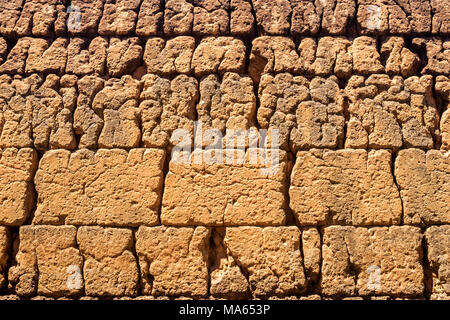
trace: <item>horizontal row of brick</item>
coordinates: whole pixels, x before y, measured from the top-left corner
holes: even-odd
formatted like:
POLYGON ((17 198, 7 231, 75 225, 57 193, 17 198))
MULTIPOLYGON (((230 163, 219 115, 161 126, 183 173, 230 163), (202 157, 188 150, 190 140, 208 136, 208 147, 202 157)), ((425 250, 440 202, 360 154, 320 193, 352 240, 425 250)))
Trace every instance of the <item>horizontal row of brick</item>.
POLYGON ((378 227, 373 228, 334 226, 321 229, 289 227, 241 227, 212 229, 204 227, 141 227, 137 230, 114 228, 62 226, 21 226, 14 242, 10 229, 0 226, 0 287, 8 281, 8 293, 26 297, 38 295, 53 297, 69 297, 80 296, 103 297, 147 295, 173 297, 205 297, 210 295, 216 298, 259 298, 297 296, 315 293, 325 297, 378 296, 396 298, 448 298, 450 294, 448 279, 449 260, 450 226, 431 226, 422 232, 420 228, 408 226, 378 227), (12 241, 15 249, 11 253, 12 241), (9 267, 6 261, 13 261, 9 267))
POLYGON ((384 0, 324 0, 320 1, 308 0, 280 0, 276 1, 258 0, 80 0, 14 0, 0 2, 0 35, 16 36, 93 35, 136 35, 140 36, 167 35, 235 35, 251 37, 255 35, 309 35, 324 34, 341 35, 351 32, 363 34, 400 34, 404 35, 429 33, 443 35, 450 35, 450 11, 445 1, 431 0, 412 0, 406 1, 384 0))
POLYGON ((129 227, 162 225, 183 226, 283 226, 293 218, 300 225, 320 226, 337 224, 361 226, 450 224, 450 153, 436 150, 404 149, 399 152, 394 163, 388 150, 345 149, 336 151, 317 149, 299 152, 294 160, 290 160, 285 152, 279 151, 277 156, 263 156, 260 149, 250 149, 240 155, 233 151, 196 150, 187 161, 170 160, 168 172, 164 177, 165 151, 157 149, 133 149, 129 151, 114 149, 101 149, 96 152, 84 149, 73 152, 66 150, 53 150, 45 153, 39 163, 35 150, 9 148, 1 151, 0 168, 2 173, 0 177, 0 225, 19 226, 28 221, 38 224, 53 224, 119 226, 129 227))
POLYGON ((33 147, 42 152, 50 149, 113 148, 123 148, 127 149, 139 147, 170 149, 180 142, 172 136, 177 129, 184 129, 189 135, 188 141, 193 142, 194 133, 203 137, 209 129, 217 129, 225 139, 235 130, 278 130, 280 148, 294 152, 316 148, 339 149, 343 148, 386 149, 396 150, 407 147, 415 147, 425 149, 450 149, 450 81, 448 77, 427 75, 406 77, 374 74, 367 77, 354 75, 343 85, 335 76, 307 78, 286 73, 263 75, 259 84, 255 84, 249 76, 228 72, 221 76, 210 74, 200 80, 186 75, 167 77, 147 73, 139 80, 128 75, 121 78, 104 79, 94 75, 79 77, 72 75, 57 76, 53 74, 45 76, 34 74, 27 77, 0 75, 0 148, 17 147, 33 147), (202 135, 197 127, 202 124, 202 135))
POLYGON ((112 38, 98 37, 92 39, 82 38, 58 38, 52 41, 47 39, 24 37, 12 42, 0 37, 0 73, 15 74, 47 73, 84 75, 89 74, 107 75, 116 77, 127 74, 141 75, 147 73, 155 73, 160 75, 191 74, 200 77, 206 74, 231 72, 248 73, 256 83, 263 73, 272 73, 289 72, 297 75, 316 76, 334 75, 345 79, 355 74, 387 73, 393 75, 411 76, 419 74, 450 75, 450 41, 445 38, 413 38, 411 42, 407 42, 401 37, 391 36, 378 40, 374 37, 364 36, 355 38, 337 37, 303 38, 295 44, 292 38, 263 36, 254 39, 248 49, 242 40, 232 37, 207 37, 196 42, 195 37, 181 36, 169 39, 156 37, 145 39, 136 37, 112 38), (247 54, 250 60, 247 64, 247 54))

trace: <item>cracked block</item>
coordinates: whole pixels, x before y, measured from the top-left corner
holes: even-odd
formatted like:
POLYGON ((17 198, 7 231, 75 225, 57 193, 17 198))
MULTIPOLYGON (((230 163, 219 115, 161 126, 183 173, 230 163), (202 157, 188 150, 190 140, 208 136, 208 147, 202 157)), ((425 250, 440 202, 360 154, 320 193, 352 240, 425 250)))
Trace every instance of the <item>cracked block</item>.
POLYGON ((302 249, 304 264, 305 272, 307 279, 308 283, 315 283, 319 280, 320 270, 322 260, 321 251, 321 236, 319 232, 316 228, 309 228, 302 230, 302 239, 301 237, 302 245, 302 249))
POLYGON ((72 153, 66 150, 56 150, 45 153, 40 162, 35 181, 38 198, 37 208, 33 222, 35 224, 58 224, 122 226, 154 225, 158 223, 158 209, 161 197, 163 177, 162 171, 165 155, 164 150, 148 149, 133 149, 129 151, 114 149, 101 149, 96 152, 84 149, 72 153))
POLYGON ((446 75, 450 74, 450 40, 434 37, 432 38, 414 38, 412 41, 412 46, 417 50, 422 53, 423 56, 426 56, 426 60, 427 64, 425 66, 422 70, 422 74, 430 74, 437 75, 441 74, 446 75))
POLYGON ((272 296, 285 296, 293 294, 298 294, 304 291, 306 287, 306 281, 302 261, 303 260, 300 248, 301 231, 296 227, 268 227, 264 228, 256 227, 248 227, 226 228, 224 240, 224 243, 229 253, 239 266, 247 275, 249 284, 254 297, 265 298, 272 296))
POLYGON ((285 151, 272 149, 263 156, 263 149, 250 148, 246 152, 242 149, 235 149, 203 150, 197 149, 187 157, 182 156, 173 158, 169 165, 169 172, 166 177, 165 184, 165 190, 162 203, 161 220, 163 224, 184 226, 197 225, 221 226, 256 225, 283 225, 286 220, 286 204, 285 193, 287 189, 287 172, 289 165, 285 151))
POLYGON ((425 231, 425 239, 427 248, 428 258, 432 273, 432 289, 431 300, 448 300, 450 297, 450 225, 444 225, 442 226, 432 226, 425 231))
POLYGON ((38 161, 37 154, 33 149, 27 148, 22 149, 10 148, 0 150, 0 225, 14 226, 18 226, 25 222, 33 209, 35 196, 34 197, 33 179, 36 169, 38 161))
POLYGON ((336 35, 340 35, 346 33, 355 14, 355 0, 331 0, 321 1, 299 0, 291 0, 292 11, 291 24, 291 34, 296 35, 315 35, 321 32, 325 34, 336 35))
POLYGON ((143 59, 148 73, 155 73, 161 75, 167 75, 179 73, 183 73, 187 74, 191 72, 191 62, 195 47, 195 41, 194 37, 182 36, 180 37, 176 37, 167 41, 161 38, 151 38, 147 40, 143 59))
POLYGON ((274 128, 279 130, 280 140, 280 147, 285 150, 291 149, 295 152, 301 149, 320 148, 335 148, 343 144, 344 132, 344 100, 338 85, 338 79, 333 76, 327 79, 315 76, 311 81, 302 76, 293 76, 287 73, 282 73, 276 75, 264 74, 260 80, 258 93, 260 101, 257 117, 259 125, 264 129, 274 128))
POLYGON ((252 47, 249 61, 248 72, 256 84, 259 83, 261 75, 265 73, 283 73, 281 72, 298 73, 301 69, 301 64, 293 40, 290 38, 278 36, 273 37, 267 36, 264 36, 253 39, 252 43, 252 47))
POLYGON ((109 42, 109 46, 107 50, 107 58, 106 63, 109 75, 113 77, 119 77, 126 74, 130 74, 134 72, 138 66, 142 64, 143 51, 138 37, 125 38, 121 39, 116 37, 112 37, 109 42))
POLYGON ((204 227, 188 228, 177 228, 161 226, 155 227, 143 227, 142 225, 136 233, 136 252, 139 259, 139 263, 141 272, 141 286, 143 294, 157 296, 176 296, 205 297, 208 293, 208 265, 210 230, 204 227))
POLYGON ((163 4, 161 0, 142 0, 142 1, 138 15, 136 27, 136 35, 141 36, 154 36, 158 34, 162 33, 163 27, 163 4))
POLYGON ((391 172, 391 154, 385 150, 374 150, 370 151, 345 149, 336 151, 313 149, 309 151, 301 151, 297 153, 297 160, 293 170, 289 192, 290 198, 290 205, 300 225, 318 225, 335 224, 358 225, 391 225, 400 223, 402 214, 402 203, 391 172))
POLYGON ((0 66, 5 60, 7 55, 8 49, 8 45, 6 40, 2 37, 0 37, 0 66))
POLYGON ((300 55, 300 59, 302 63, 302 68, 306 74, 314 76, 328 76, 334 74, 339 77, 347 77, 351 75, 353 65, 352 56, 349 50, 352 42, 346 38, 342 37, 322 37, 317 40, 313 38, 303 38, 298 46, 298 50, 300 55))
MULTIPOLYGON (((115 78, 111 78, 104 83, 104 87, 96 93, 91 104, 83 104, 87 101, 80 100, 74 115, 75 129, 81 133, 80 147, 92 147, 109 148, 131 148, 138 147, 141 139, 141 134, 139 126, 139 107, 140 81, 133 79, 131 76, 127 75, 119 79, 115 78), (84 145, 85 140, 94 142, 84 145)), ((98 79, 100 86, 101 79, 98 79)), ((96 87, 87 89, 92 90, 96 87)))
POLYGON ((65 3, 61 0, 50 0, 46 1, 40 0, 27 0, 23 2, 23 6, 19 3, 15 6, 10 8, 15 10, 11 10, 7 16, 8 18, 12 18, 11 24, 6 32, 6 34, 18 36, 35 36, 50 37, 54 35, 59 35, 65 33, 65 3), (20 10, 20 15, 18 16, 15 14, 20 10))
POLYGON ((228 12, 229 8, 229 0, 225 1, 209 0, 194 0, 194 9, 193 28, 192 30, 194 35, 200 36, 204 35, 211 36, 225 35, 229 33, 229 16, 228 12))
POLYGON ((217 75, 213 74, 206 76, 201 79, 199 87, 200 97, 197 106, 197 118, 204 128, 202 129, 212 128, 220 130, 222 134, 225 134, 227 129, 246 130, 254 126, 254 117, 256 113, 256 98, 254 94, 253 81, 249 76, 244 75, 240 75, 236 73, 227 72, 223 76, 221 81, 217 75))
POLYGON ((68 6, 67 29, 69 35, 74 36, 80 35, 91 36, 96 36, 97 34, 98 26, 103 13, 104 0, 72 0, 69 8, 68 6))
POLYGON ((51 44, 49 40, 41 39, 34 39, 30 40, 30 45, 28 51, 28 56, 27 56, 25 72, 28 73, 51 73, 62 74, 65 70, 67 59, 67 50, 68 40, 64 38, 57 38, 51 44))
POLYGON ((348 109, 350 117, 347 129, 347 138, 345 144, 347 148, 389 149, 396 150, 402 147, 416 147, 430 150, 440 138, 439 127, 439 113, 433 93, 433 79, 430 75, 419 77, 415 76, 404 79, 399 76, 390 77, 384 74, 375 74, 365 78, 358 76, 351 76, 344 91, 349 103, 348 109))
POLYGON ((8 263, 10 252, 10 235, 9 230, 5 227, 0 226, 0 290, 4 286, 6 278, 6 272, 8 267, 8 263))
POLYGON ((135 30, 135 24, 137 16, 137 11, 142 0, 109 0, 104 4, 102 16, 98 26, 98 33, 101 35, 112 35, 123 36, 132 34, 135 30))
POLYGON ((17 43, 12 47, 7 56, 3 59, 3 63, 0 66, 0 74, 23 74, 25 71, 26 61, 28 53, 32 40, 33 39, 28 37, 24 37, 18 39, 17 43))
POLYGON ((230 31, 231 35, 236 36, 241 36, 246 37, 253 36, 254 32, 254 27, 255 19, 252 12, 252 6, 248 1, 244 0, 230 0, 230 31))
POLYGON ((273 1, 257 0, 251 0, 255 13, 257 26, 259 34, 264 35, 288 35, 290 27, 291 5, 289 0, 277 0, 273 1))
POLYGON ((0 77, 0 87, 2 91, 0 95, 0 132, 0 147, 29 147, 33 146, 42 151, 50 149, 61 148, 74 149, 76 142, 72 126, 72 114, 76 97, 75 80, 70 76, 59 77, 50 73, 47 77, 34 74, 26 78, 12 78, 6 75, 0 77))
POLYGON ((140 107, 142 126, 142 141, 145 147, 151 147, 164 148, 169 145, 177 144, 172 138, 174 131, 178 129, 186 130, 192 137, 194 131, 195 109, 195 105, 198 99, 198 83, 195 78, 184 75, 179 75, 172 80, 153 74, 145 74, 142 79, 143 86, 140 97, 140 107))
POLYGON ((3 1, 0 7, 0 34, 3 35, 14 36, 14 28, 21 14, 21 10, 23 5, 24 0, 13 0, 9 1, 3 1))
POLYGON ((209 37, 202 40, 195 50, 192 59, 192 68, 196 76, 201 76, 213 73, 218 73, 222 74, 228 72, 244 73, 245 69, 246 48, 242 40, 236 39, 232 37, 209 37))
POLYGON ((423 225, 438 224, 446 224, 450 223, 450 217, 449 213, 450 209, 450 152, 434 150, 425 151, 417 149, 406 149, 399 152, 395 162, 395 175, 399 188, 403 204, 404 215, 403 219, 405 224, 423 225))
POLYGON ((105 38, 97 37, 91 40, 86 38, 74 37, 76 38, 71 38, 67 50, 68 54, 67 61, 66 72, 78 75, 85 75, 95 73, 101 75, 105 74, 105 66, 107 54, 108 42, 105 38))
POLYGON ((193 22, 194 16, 194 7, 192 4, 192 0, 168 0, 165 2, 164 21, 164 34, 168 36, 183 35, 190 35, 192 31, 193 22))
POLYGON ((38 295, 58 297, 80 295, 82 292, 84 284, 82 273, 83 259, 79 251, 76 246, 76 237, 77 229, 73 226, 21 226, 19 233, 18 246, 13 266, 10 268, 8 278, 10 286, 18 296, 25 296, 38 295))
POLYGON ((441 116, 440 129, 442 137, 442 141, 441 150, 450 150, 450 78, 445 76, 437 76, 435 80, 435 92, 437 95, 437 101, 441 106, 441 110, 444 110, 441 116))
POLYGON ((417 70, 420 62, 420 58, 415 54, 408 49, 405 44, 405 40, 401 37, 388 37, 383 41, 380 52, 382 59, 384 58, 385 72, 391 75, 395 74, 400 75, 404 77, 408 77, 417 74, 417 70))
POLYGON ((212 235, 212 239, 210 253, 210 294, 216 298, 231 299, 236 299, 249 298, 250 294, 250 285, 247 279, 243 273, 240 267, 231 254, 224 242, 225 228, 218 228, 213 230, 212 235))
POLYGON ((84 259, 84 264, 83 271, 85 282, 85 293, 89 296, 135 296, 137 293, 137 287, 139 276, 137 263, 132 250, 134 242, 132 230, 126 229, 104 228, 95 226, 93 227, 87 227, 83 226, 78 229, 77 238, 79 249, 84 259))
POLYGON ((369 228, 359 228, 347 226, 332 226, 324 228, 322 251, 323 260, 322 267, 321 290, 323 295, 332 297, 343 296, 366 296, 370 295, 402 297, 421 296, 424 290, 422 260, 422 235, 420 229, 416 227, 406 226, 379 227, 369 228))

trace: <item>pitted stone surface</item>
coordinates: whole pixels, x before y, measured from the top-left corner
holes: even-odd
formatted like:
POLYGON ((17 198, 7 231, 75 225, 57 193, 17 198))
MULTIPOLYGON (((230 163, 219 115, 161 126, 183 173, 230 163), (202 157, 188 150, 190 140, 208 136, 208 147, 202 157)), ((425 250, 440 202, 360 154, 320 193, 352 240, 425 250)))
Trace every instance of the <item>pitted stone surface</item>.
POLYGON ((28 148, 21 149, 11 148, 0 149, 0 225, 13 226, 19 226, 25 222, 33 209, 35 198, 33 190, 33 177, 37 167, 38 159, 36 152, 32 149, 28 148))
POLYGON ((425 239, 427 246, 428 259, 432 272, 432 292, 431 299, 439 299, 448 300, 450 296, 450 251, 449 252, 450 244, 450 227, 448 224, 443 226, 433 226, 427 229, 425 233, 425 239))
POLYGON ((396 295, 414 296, 421 295, 424 289, 421 246, 422 236, 419 228, 408 226, 401 226, 366 228, 361 228, 337 226, 331 226, 324 229, 322 251, 323 260, 321 285, 322 293, 327 296, 380 295, 398 296, 396 295))
POLYGON ((125 229, 120 229, 96 227, 87 227, 83 226, 78 229, 77 238, 79 249, 84 259, 84 264, 83 271, 85 282, 85 294, 91 296, 134 296, 137 294, 138 276, 139 278, 137 262, 132 252, 133 242, 133 234, 131 230, 125 229))
POLYGON ((407 149, 399 151, 395 164, 395 174, 403 204, 403 219, 405 224, 425 225, 434 224, 446 224, 450 223, 449 207, 450 191, 450 152, 431 150, 427 152, 417 149, 407 149))
POLYGON ((297 158, 292 174, 290 191, 290 205, 300 225, 323 225, 334 224, 357 225, 393 225, 400 224, 402 213, 402 204, 391 171, 392 156, 387 150, 370 151, 360 150, 339 150, 335 151, 314 149, 310 151, 301 151, 297 153, 297 158))
POLYGON ((76 245, 76 237, 77 229, 73 226, 24 226, 20 228, 18 243, 18 247, 14 264, 10 269, 8 279, 15 293, 21 296, 28 296, 37 294, 47 296, 72 296, 81 294, 84 286, 83 275, 82 277, 83 259, 76 245))
POLYGON ((160 203, 162 188, 163 176, 162 172, 165 156, 163 150, 149 149, 133 149, 129 151, 114 149, 110 150, 102 149, 96 152, 84 149, 72 153, 65 150, 56 150, 47 152, 41 160, 35 179, 38 202, 33 222, 37 224, 63 224, 86 225, 125 226, 154 225, 158 223, 158 207, 160 203))
POLYGON ((136 234, 136 251, 138 256, 141 273, 141 284, 143 293, 158 296, 191 296, 204 297, 208 292, 208 252, 210 231, 204 227, 188 228, 176 228, 160 226, 158 227, 140 227, 136 234))
POLYGON ((251 289, 256 297, 265 297, 273 295, 285 296, 291 294, 297 294, 304 291, 306 282, 302 262, 303 258, 301 254, 300 243, 301 233, 297 227, 269 227, 265 228, 253 227, 239 227, 237 228, 227 228, 224 239, 225 246, 238 265, 248 273, 248 279, 251 289))
POLYGON ((285 209, 286 205, 287 171, 288 165, 286 155, 283 151, 279 151, 279 165, 272 161, 276 155, 270 154, 264 157, 259 149, 250 149, 244 153, 226 149, 216 150, 214 155, 211 150, 193 152, 185 163, 181 157, 176 161, 172 160, 169 165, 169 172, 166 177, 161 216, 162 223, 166 225, 199 225, 222 226, 249 225, 283 225, 286 220, 285 209), (222 161, 214 162, 214 158, 222 161), (257 197, 260 201, 254 201, 257 197))
POLYGON ((9 230, 5 227, 0 227, 0 288, 2 288, 5 284, 6 277, 6 272, 8 268, 8 260, 11 253, 10 250, 10 235, 9 230))

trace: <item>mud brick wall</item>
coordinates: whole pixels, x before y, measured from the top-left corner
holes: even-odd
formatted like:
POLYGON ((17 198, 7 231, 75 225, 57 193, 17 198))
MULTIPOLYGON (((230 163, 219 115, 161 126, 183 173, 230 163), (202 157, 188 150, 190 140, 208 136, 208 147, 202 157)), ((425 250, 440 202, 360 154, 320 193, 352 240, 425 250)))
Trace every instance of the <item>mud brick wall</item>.
POLYGON ((450 2, 439 0, 0 0, 0 299, 175 299, 179 298, 210 299, 450 299, 450 2), (193 137, 211 128, 225 139, 212 149, 193 137), (231 149, 235 130, 255 133, 252 141, 248 135, 242 149, 231 149), (277 165, 272 173, 253 157, 277 153, 277 165), (189 134, 183 145, 193 152, 181 153, 186 161, 175 158, 180 130, 189 134), (278 144, 253 144, 262 140, 278 136, 278 144))

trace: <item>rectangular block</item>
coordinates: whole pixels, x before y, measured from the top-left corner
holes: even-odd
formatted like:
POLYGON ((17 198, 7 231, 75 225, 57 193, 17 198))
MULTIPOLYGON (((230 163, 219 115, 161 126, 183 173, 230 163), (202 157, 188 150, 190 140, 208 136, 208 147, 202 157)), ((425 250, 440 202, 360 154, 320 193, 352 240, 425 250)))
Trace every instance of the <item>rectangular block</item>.
POLYGON ((290 205, 300 225, 317 225, 336 224, 359 225, 389 225, 401 223, 402 210, 400 197, 391 172, 391 154, 385 150, 370 151, 345 149, 336 151, 312 149, 311 151, 302 151, 297 153, 297 159, 293 171, 289 193, 290 197, 290 205))
POLYGON ((337 226, 324 228, 322 251, 323 260, 322 266, 321 290, 323 295, 336 297, 341 296, 353 296, 384 295, 405 297, 422 296, 424 290, 421 246, 422 238, 421 230, 417 227, 403 226, 364 228, 337 226))
POLYGON ((86 225, 121 226, 154 225, 158 223, 158 209, 161 197, 163 177, 162 169, 164 164, 165 154, 164 150, 148 149, 133 149, 129 151, 114 149, 101 149, 96 152, 83 149, 72 153, 66 150, 55 150, 45 153, 40 162, 35 180, 38 202, 33 223, 38 224, 63 224, 86 225))
POLYGON ((226 228, 224 240, 228 255, 232 257, 240 267, 247 275, 251 290, 255 297, 264 298, 272 296, 285 296, 293 294, 298 294, 304 291, 306 287, 306 279, 303 267, 303 258, 300 249, 300 245, 301 231, 296 227, 268 227, 264 228, 256 227, 248 227, 226 228))
POLYGON ((425 233, 425 237, 427 249, 428 259, 432 272, 432 290, 431 299, 439 299, 446 300, 450 299, 450 225, 444 225, 440 226, 433 226, 427 229, 425 233))
POLYGON ((204 297, 208 294, 208 255, 210 235, 210 231, 204 227, 188 228, 175 228, 162 226, 149 228, 141 226, 136 234, 136 251, 138 256, 141 273, 141 286, 143 294, 150 294, 156 296, 181 296, 204 297))
POLYGON ((269 153, 266 159, 270 162, 258 161, 259 156, 263 153, 262 149, 249 149, 233 155, 234 150, 202 150, 196 149, 189 157, 170 161, 169 172, 166 177, 161 216, 162 223, 166 225, 178 225, 182 226, 193 225, 225 226, 252 225, 266 226, 271 225, 283 225, 286 220, 286 212, 287 172, 289 165, 285 151, 278 151, 278 159, 275 152, 269 153), (232 156, 227 156, 227 152, 231 152, 232 156))
POLYGON ((36 151, 29 148, 20 149, 12 148, 0 149, 0 225, 13 226, 18 226, 25 222, 29 215, 34 205, 33 177, 36 170, 38 160, 36 151))
POLYGON ((137 288, 139 276, 137 262, 133 254, 132 249, 134 242, 132 230, 126 229, 122 229, 95 227, 83 227, 79 228, 77 235, 77 241, 81 253, 84 259, 83 273, 85 281, 85 294, 89 296, 135 296, 137 293, 137 288))
POLYGON ((399 152, 395 162, 395 174, 402 198, 404 215, 403 219, 405 224, 425 225, 436 224, 446 224, 450 223, 450 152, 434 150, 425 151, 417 149, 406 149, 399 152))
POLYGON ((76 237, 77 229, 73 226, 24 226, 20 228, 19 235, 18 249, 15 259, 15 264, 10 268, 8 278, 10 286, 17 295, 26 296, 40 295, 57 297, 78 295, 82 293, 84 283, 82 273, 83 259, 79 251, 76 246, 76 237))
POLYGON ((8 265, 8 261, 10 253, 10 237, 9 230, 5 227, 1 227, 0 225, 0 289, 2 289, 5 283, 6 278, 6 274, 8 265))

